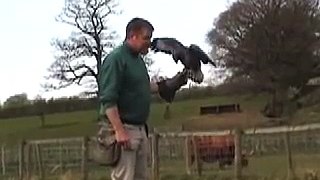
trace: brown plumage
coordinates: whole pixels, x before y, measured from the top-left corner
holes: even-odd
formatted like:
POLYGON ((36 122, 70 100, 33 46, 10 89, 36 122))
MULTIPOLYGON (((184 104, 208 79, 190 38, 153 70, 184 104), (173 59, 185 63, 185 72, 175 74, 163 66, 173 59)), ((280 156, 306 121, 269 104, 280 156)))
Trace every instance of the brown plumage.
POLYGON ((180 42, 174 38, 162 37, 164 38, 154 38, 151 44, 151 49, 155 52, 161 52, 172 55, 173 58, 176 63, 179 61, 183 64, 185 69, 188 70, 188 74, 189 78, 195 82, 200 83, 203 81, 203 74, 201 70, 201 62, 205 64, 211 63, 210 64, 216 67, 216 65, 202 49, 198 46, 194 44, 192 44, 188 47, 185 46, 180 42))

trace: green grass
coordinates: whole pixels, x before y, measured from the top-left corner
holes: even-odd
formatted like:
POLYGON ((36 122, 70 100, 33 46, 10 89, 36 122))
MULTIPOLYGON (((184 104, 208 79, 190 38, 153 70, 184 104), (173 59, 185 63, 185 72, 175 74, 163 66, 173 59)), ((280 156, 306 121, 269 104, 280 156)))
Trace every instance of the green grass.
MULTIPOLYGON (((233 166, 228 167, 224 170, 220 170, 216 164, 204 164, 203 167, 202 175, 199 179, 194 171, 194 175, 187 175, 186 173, 185 162, 181 160, 173 160, 161 161, 160 159, 160 173, 163 180, 183 179, 187 180, 206 179, 231 179, 234 175, 234 171, 233 166)), ((287 172, 286 156, 284 155, 257 156, 249 157, 249 166, 244 168, 242 172, 244 177, 247 177, 247 179, 258 179, 262 178, 271 179, 281 178, 285 179, 287 172)), ((293 154, 293 160, 296 173, 298 177, 302 178, 308 170, 313 170, 320 171, 319 161, 320 159, 320 154, 293 154)))
MULTIPOLYGON (((219 97, 217 96, 200 99, 181 101, 172 103, 170 107, 171 111, 171 119, 164 119, 163 116, 166 105, 165 103, 156 103, 152 104, 149 119, 149 126, 158 128, 160 130, 174 130, 181 129, 182 124, 186 130, 208 130, 223 129, 237 127, 244 127, 263 126, 268 125, 266 120, 261 116, 260 111, 265 103, 266 97, 261 95, 259 96, 237 96, 219 97), (239 103, 243 113, 233 113, 218 115, 199 116, 199 110, 200 106, 206 105, 225 104, 230 103, 239 103)), ((0 120, 0 143, 15 144, 22 139, 39 139, 83 136, 88 135, 90 136, 95 134, 97 129, 96 115, 96 111, 82 111, 80 112, 65 113, 57 114, 53 114, 45 116, 45 127, 41 127, 40 122, 40 118, 36 116, 23 118, 5 119, 0 120)), ((304 117, 302 121, 309 121, 306 117, 310 117, 311 122, 316 122, 320 118, 319 109, 309 108, 300 112, 299 116, 304 117)))
MULTIPOLYGON (((161 180, 232 180, 234 176, 234 171, 233 166, 226 167, 226 169, 222 170, 218 168, 217 164, 204 164, 202 174, 199 178, 194 169, 191 175, 186 174, 186 170, 185 163, 182 159, 178 159, 166 160, 160 159, 160 167, 159 171, 161 180)), ((249 158, 249 166, 242 169, 242 174, 245 180, 250 180, 286 180, 287 171, 286 156, 284 155, 256 156, 249 158)), ((320 171, 319 161, 320 159, 320 154, 310 154, 306 155, 302 154, 293 154, 293 158, 296 175, 302 180, 304 180, 304 176, 309 170, 320 171)), ((108 168, 96 168, 89 171, 89 176, 93 179, 110 180, 109 175, 110 172, 108 168)))
MULTIPOLYGON (((65 113, 57 114, 53 114, 45 116, 45 127, 41 127, 40 118, 36 116, 30 117, 7 119, 0 120, 0 141, 9 144, 16 143, 22 139, 34 139, 55 138, 79 136, 92 135, 96 132, 96 111, 83 111, 79 112, 65 113)), ((150 127, 165 128, 179 128, 182 124, 186 125, 190 124, 192 126, 193 122, 189 120, 193 117, 197 117, 199 113, 199 107, 203 105, 226 103, 241 103, 241 107, 247 108, 250 107, 257 107, 256 104, 261 104, 261 97, 256 98, 254 99, 246 100, 246 97, 212 97, 208 98, 175 102, 171 105, 171 119, 164 119, 163 115, 166 105, 165 103, 158 103, 152 104, 149 120, 150 127)), ((198 119, 195 124, 199 124, 198 119)))
POLYGON ((1 120, 0 125, 1 126, 0 131, 1 142, 9 144, 17 143, 20 139, 35 139, 56 138, 65 137, 80 136, 89 135, 93 133, 95 129, 94 116, 94 111, 84 111, 82 112, 77 112, 58 114, 54 114, 46 116, 45 122, 45 126, 41 128, 39 117, 32 117, 11 119, 1 120))
MULTIPOLYGON (((183 125, 185 129, 194 131, 203 130, 229 129, 235 127, 241 127, 245 128, 249 127, 266 126, 271 125, 261 116, 260 111, 265 103, 266 97, 262 96, 243 96, 213 97, 175 102, 171 106, 171 119, 164 119, 163 114, 165 110, 166 104, 162 103, 152 104, 149 121, 150 127, 155 127, 160 130, 178 130, 183 125), (243 113, 230 113, 218 115, 199 116, 199 106, 221 104, 227 104, 230 103, 239 103, 243 113)), ((31 117, 8 119, 0 120, 0 144, 5 143, 9 145, 15 145, 22 139, 40 139, 83 136, 88 135, 95 135, 97 126, 96 117, 96 111, 82 111, 78 112, 66 113, 47 115, 45 118, 45 126, 41 128, 40 117, 31 117)), ((162 180, 183 180, 212 179, 222 180, 223 179, 230 179, 233 175, 233 169, 231 168, 221 171, 214 165, 205 165, 210 169, 205 170, 202 177, 192 176, 186 175, 184 160, 167 160, 161 159, 160 172, 162 180)), ((253 157, 249 159, 249 167, 243 170, 244 175, 251 176, 247 179, 258 179, 262 177, 273 179, 273 177, 284 177, 286 174, 286 159, 285 155, 253 157)), ((320 155, 294 155, 294 160, 296 167, 296 171, 300 174, 305 173, 307 169, 319 170, 320 155)), ((319 122, 320 113, 320 105, 300 110, 295 119, 297 123, 315 122, 319 122)), ((91 176, 100 177, 97 179, 109 179, 104 168, 97 170, 90 170, 91 176)))

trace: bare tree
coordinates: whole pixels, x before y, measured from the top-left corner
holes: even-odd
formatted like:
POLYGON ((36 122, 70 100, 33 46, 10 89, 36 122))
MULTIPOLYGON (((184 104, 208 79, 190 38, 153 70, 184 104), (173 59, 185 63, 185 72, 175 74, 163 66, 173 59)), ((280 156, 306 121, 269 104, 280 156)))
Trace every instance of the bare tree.
POLYGON ((112 16, 121 13, 115 10, 118 4, 112 0, 66 0, 65 6, 61 14, 58 16, 57 21, 68 24, 75 28, 76 31, 72 32, 68 39, 54 39, 51 44, 56 48, 55 60, 48 69, 49 75, 45 77, 48 81, 44 86, 45 90, 59 89, 64 88, 73 84, 86 85, 89 89, 95 93, 99 93, 98 85, 100 70, 104 56, 115 46, 115 41, 118 37, 115 31, 111 30, 110 26, 108 22, 112 16))
POLYGON ((212 29, 208 34, 208 41, 211 45, 213 49, 215 58, 219 65, 229 70, 232 74, 232 78, 237 78, 242 77, 254 82, 262 90, 270 93, 272 98, 270 106, 265 106, 268 110, 272 109, 269 114, 276 114, 276 116, 281 116, 282 110, 276 113, 278 103, 281 108, 284 103, 288 101, 288 93, 292 88, 297 90, 294 97, 302 95, 303 89, 308 89, 308 81, 312 78, 320 76, 320 55, 319 51, 320 43, 320 17, 319 0, 239 0, 235 2, 217 18, 212 29))

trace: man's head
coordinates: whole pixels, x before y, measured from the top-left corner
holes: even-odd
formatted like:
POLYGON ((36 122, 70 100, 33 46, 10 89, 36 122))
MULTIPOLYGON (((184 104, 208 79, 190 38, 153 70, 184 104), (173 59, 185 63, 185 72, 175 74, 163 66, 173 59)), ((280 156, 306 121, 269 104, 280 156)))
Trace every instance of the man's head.
POLYGON ((145 55, 146 54, 148 53, 148 50, 150 46, 151 42, 152 32, 153 34, 154 29, 151 23, 144 19, 140 18, 134 18, 128 22, 126 29, 126 42, 129 43, 132 48, 137 52, 145 55))

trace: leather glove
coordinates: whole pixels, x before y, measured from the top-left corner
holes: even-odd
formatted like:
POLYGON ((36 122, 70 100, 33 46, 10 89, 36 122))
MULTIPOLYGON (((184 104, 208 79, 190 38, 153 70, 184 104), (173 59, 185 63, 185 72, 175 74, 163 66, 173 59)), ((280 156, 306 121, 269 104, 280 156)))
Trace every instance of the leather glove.
POLYGON ((171 103, 173 100, 175 96, 177 90, 179 90, 183 85, 187 84, 188 79, 187 72, 185 71, 181 72, 178 72, 174 77, 166 79, 160 80, 161 81, 157 82, 158 86, 158 90, 160 97, 166 101, 166 102, 171 103))

